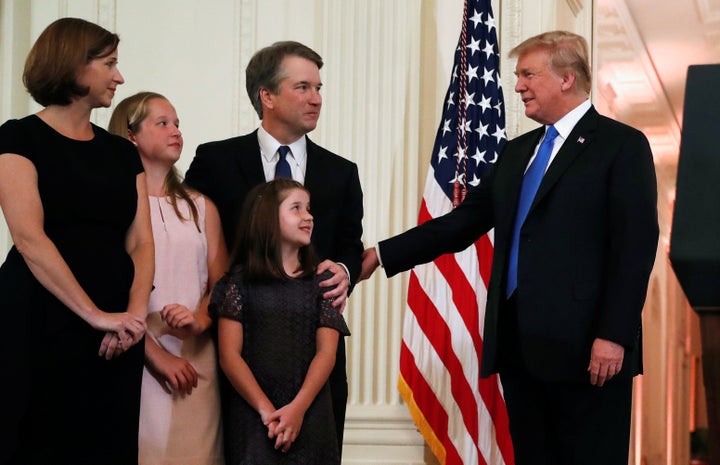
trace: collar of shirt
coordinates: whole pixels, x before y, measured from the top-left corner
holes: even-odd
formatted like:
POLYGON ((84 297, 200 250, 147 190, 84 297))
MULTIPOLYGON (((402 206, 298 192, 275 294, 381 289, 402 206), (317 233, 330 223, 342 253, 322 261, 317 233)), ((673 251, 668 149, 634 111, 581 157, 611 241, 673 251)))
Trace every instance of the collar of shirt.
MULTIPOLYGON (((553 125, 558 132, 558 136, 555 138, 553 148, 546 170, 547 171, 560 149, 562 145, 581 118, 584 116, 591 107, 591 103, 589 98, 569 112, 553 125)), ((527 170, 535 158, 542 142, 542 138, 536 147, 533 155, 528 162, 526 169, 527 170)), ((544 132, 547 133, 547 125, 544 132)))
POLYGON ((579 121, 587 112, 591 108, 591 103, 589 99, 587 99, 564 116, 558 121, 554 125, 560 137, 562 137, 562 141, 566 140, 570 133, 579 121))
POLYGON ((300 183, 304 183, 307 155, 307 141, 305 135, 290 144, 282 144, 278 141, 260 125, 257 133, 261 156, 266 180, 271 180, 274 178, 275 166, 279 157, 277 153, 278 149, 281 145, 289 145, 291 152, 287 158, 292 171, 294 179, 300 183))

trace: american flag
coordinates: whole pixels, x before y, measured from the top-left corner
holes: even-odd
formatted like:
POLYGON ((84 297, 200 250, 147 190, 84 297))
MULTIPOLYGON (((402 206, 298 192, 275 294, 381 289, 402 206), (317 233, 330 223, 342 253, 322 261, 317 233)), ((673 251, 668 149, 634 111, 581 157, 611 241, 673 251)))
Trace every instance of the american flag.
MULTIPOLYGON (((444 256, 411 271, 401 350, 399 389, 418 427, 434 454, 443 465, 468 464, 513 465, 514 460, 506 410, 498 377, 480 379, 484 312, 491 267, 493 240, 491 231, 463 252, 444 256)), ((496 160, 506 140, 502 91, 498 69, 499 61, 496 25, 489 0, 465 0, 463 21, 450 83, 444 102, 443 113, 436 138, 418 220, 419 224, 448 212, 461 201, 466 190, 478 185, 482 176, 496 160)))

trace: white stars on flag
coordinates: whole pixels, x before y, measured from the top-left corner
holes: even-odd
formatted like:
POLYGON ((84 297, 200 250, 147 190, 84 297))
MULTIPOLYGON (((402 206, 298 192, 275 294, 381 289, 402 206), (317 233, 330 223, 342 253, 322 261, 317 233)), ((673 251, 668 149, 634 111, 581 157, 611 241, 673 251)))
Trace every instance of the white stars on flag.
POLYGON ((484 81, 486 87, 487 86, 489 82, 495 82, 495 77, 494 79, 495 71, 493 70, 484 69, 484 71, 483 75, 481 79, 484 81))
POLYGON ((491 108, 492 108, 491 103, 491 98, 489 97, 483 96, 482 95, 481 100, 478 104, 482 110, 482 113, 491 108))
POLYGON ((469 66, 467 71, 466 72, 467 79, 468 83, 472 82, 473 79, 477 79, 478 77, 477 73, 478 67, 473 67, 469 66))
MULTIPOLYGON (((457 465, 509 465, 513 463, 513 451, 501 389, 497 377, 484 379, 477 376, 482 352, 482 325, 493 250, 491 238, 487 235, 480 238, 466 250, 446 255, 411 270, 400 357, 400 391, 413 417, 424 419, 420 429, 430 447, 442 463, 457 465)), ((441 107, 443 111, 438 127, 418 222, 423 222, 448 212, 461 202, 467 190, 482 187, 484 176, 496 162, 506 140, 500 79, 497 31, 490 0, 465 0, 460 38, 455 49, 454 66, 449 86, 441 107)))

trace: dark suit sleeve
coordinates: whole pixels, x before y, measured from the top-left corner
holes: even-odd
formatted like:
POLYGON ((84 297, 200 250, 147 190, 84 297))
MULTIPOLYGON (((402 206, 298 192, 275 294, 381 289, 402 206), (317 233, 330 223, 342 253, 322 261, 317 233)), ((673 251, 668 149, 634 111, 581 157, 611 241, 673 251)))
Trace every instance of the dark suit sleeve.
POLYGON ((240 182, 237 175, 237 168, 232 165, 231 158, 225 155, 235 153, 227 147, 226 141, 208 143, 199 145, 194 158, 186 174, 184 181, 190 187, 200 192, 211 200, 217 207, 222 225, 224 237, 228 250, 232 252, 235 239, 235 229, 240 205, 244 196, 245 185, 240 182))
POLYGON ((491 229, 494 221, 490 193, 492 189, 490 176, 484 178, 480 188, 471 190, 462 204, 445 215, 435 218, 396 236, 380 242, 378 246, 385 273, 389 277, 418 265, 431 261, 443 254, 462 251, 491 229))
POLYGON ((608 221, 609 225, 608 265, 603 290, 604 294, 596 324, 598 337, 619 343, 630 348, 636 343, 641 323, 641 312, 645 300, 649 278, 655 259, 658 237, 657 198, 657 186, 653 160, 649 143, 642 133, 636 131, 626 138, 609 174, 608 184, 610 208, 608 221))
POLYGON ((357 165, 352 164, 352 171, 348 177, 344 195, 344 204, 345 211, 340 217, 339 236, 336 248, 337 254, 333 257, 334 261, 342 263, 347 267, 350 274, 351 286, 356 283, 361 269, 362 254, 364 249, 362 241, 362 235, 363 231, 362 222, 364 212, 363 207, 363 195, 358 172, 357 165))
POLYGON ((206 149, 206 145, 202 144, 197 147, 196 154, 185 176, 184 181, 187 185, 208 197, 216 204, 218 203, 218 195, 213 188, 214 183, 211 181, 216 178, 213 172, 217 167, 217 163, 213 163, 210 155, 206 149))

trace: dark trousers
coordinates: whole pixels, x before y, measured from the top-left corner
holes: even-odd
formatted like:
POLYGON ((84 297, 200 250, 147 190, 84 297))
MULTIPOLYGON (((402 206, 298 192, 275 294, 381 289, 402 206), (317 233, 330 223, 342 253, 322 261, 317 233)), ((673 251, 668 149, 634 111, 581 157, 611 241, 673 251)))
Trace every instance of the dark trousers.
POLYGON ((328 381, 330 388, 339 449, 340 456, 342 456, 343 437, 348 395, 348 385, 346 373, 346 355, 345 338, 341 336, 338 341, 335 365, 329 377, 328 381))
POLYGON ((588 375, 587 381, 561 381, 541 379, 529 373, 522 359, 518 344, 520 336, 517 331, 516 309, 512 297, 503 312, 501 331, 501 357, 500 374, 510 425, 510 431, 514 448, 516 465, 628 465, 632 390, 632 379, 612 379, 601 388, 590 384, 588 375))

